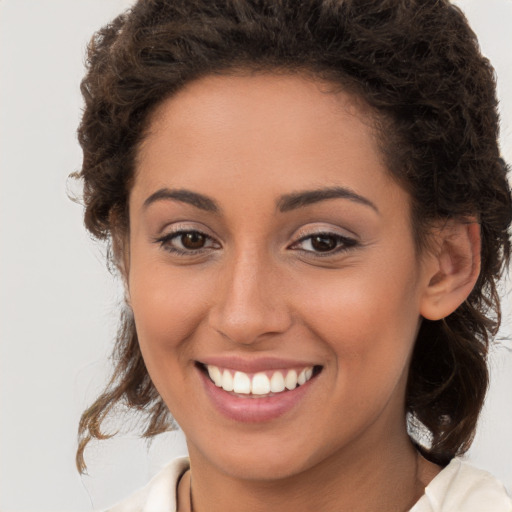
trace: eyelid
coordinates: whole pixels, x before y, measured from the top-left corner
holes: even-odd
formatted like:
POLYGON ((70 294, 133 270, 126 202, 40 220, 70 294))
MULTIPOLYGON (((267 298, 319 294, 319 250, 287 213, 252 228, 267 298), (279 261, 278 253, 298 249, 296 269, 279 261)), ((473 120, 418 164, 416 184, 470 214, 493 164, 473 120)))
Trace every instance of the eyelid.
POLYGON ((158 230, 159 234, 156 236, 161 237, 183 231, 195 231, 203 233, 211 237, 215 238, 215 235, 211 235, 211 230, 206 226, 200 222, 192 221, 178 221, 166 224, 162 228, 158 230))
POLYGON ((300 251, 309 255, 314 255, 314 257, 332 257, 348 251, 361 245, 358 237, 350 231, 350 235, 346 235, 346 229, 342 234, 333 226, 318 226, 314 228, 301 228, 297 233, 293 242, 288 247, 288 249, 300 251), (300 244, 316 236, 325 236, 337 239, 337 245, 333 250, 324 252, 298 248, 297 246, 300 244))
POLYGON ((331 235, 340 237, 346 239, 352 239, 355 241, 359 241, 359 236, 351 230, 345 228, 341 228, 336 226, 323 224, 316 224, 312 226, 304 226, 299 229, 294 233, 293 237, 295 241, 294 243, 308 237, 318 235, 331 235))
POLYGON ((172 254, 183 256, 194 256, 210 250, 220 248, 221 244, 216 236, 209 234, 210 230, 205 227, 201 227, 195 222, 176 222, 161 230, 161 234, 153 237, 152 241, 157 244, 159 244, 162 249, 172 254), (210 246, 196 249, 181 249, 178 247, 172 247, 171 242, 186 233, 198 233, 206 238, 210 246))
MULTIPOLYGON (((292 242, 288 244, 287 249, 300 251, 320 257, 332 256, 360 245, 359 237, 346 229, 342 229, 336 226, 328 225, 303 226, 296 231, 292 242), (336 246, 333 250, 323 252, 310 249, 302 249, 298 246, 302 243, 316 236, 323 236, 335 238, 338 241, 336 246)), ((217 249, 223 246, 216 235, 212 235, 210 229, 202 226, 201 223, 184 221, 171 224, 160 231, 163 233, 153 238, 153 242, 158 244, 165 250, 172 253, 187 255, 199 254, 213 249, 217 249), (207 241, 208 246, 202 247, 195 249, 181 249, 172 245, 172 241, 187 233, 198 233, 203 236, 207 241)))

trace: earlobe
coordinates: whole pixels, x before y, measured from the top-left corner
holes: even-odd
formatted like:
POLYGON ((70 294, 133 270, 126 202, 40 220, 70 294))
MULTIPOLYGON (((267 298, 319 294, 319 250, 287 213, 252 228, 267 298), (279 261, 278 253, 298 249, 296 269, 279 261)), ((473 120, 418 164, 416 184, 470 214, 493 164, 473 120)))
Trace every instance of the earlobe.
POLYGON ((439 320, 451 314, 464 302, 471 292, 479 276, 481 259, 480 254, 481 241, 480 234, 480 225, 474 220, 463 221, 449 220, 434 235, 434 242, 437 248, 435 252, 429 255, 428 274, 426 278, 427 284, 422 298, 420 312, 423 317, 430 320, 439 320))

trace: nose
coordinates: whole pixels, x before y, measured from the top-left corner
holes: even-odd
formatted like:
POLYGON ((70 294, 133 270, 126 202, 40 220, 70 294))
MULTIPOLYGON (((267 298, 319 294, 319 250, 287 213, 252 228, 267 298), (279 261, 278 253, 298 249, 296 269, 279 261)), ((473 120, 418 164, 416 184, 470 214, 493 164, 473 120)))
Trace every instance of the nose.
POLYGON ((210 326, 224 337, 235 343, 246 345, 250 345, 267 338, 269 335, 283 333, 289 328, 292 322, 292 316, 286 302, 283 284, 280 280, 279 273, 275 265, 261 257, 255 256, 255 252, 246 250, 234 257, 232 261, 225 264, 223 269, 218 276, 218 285, 213 307, 210 309, 209 320, 210 326))

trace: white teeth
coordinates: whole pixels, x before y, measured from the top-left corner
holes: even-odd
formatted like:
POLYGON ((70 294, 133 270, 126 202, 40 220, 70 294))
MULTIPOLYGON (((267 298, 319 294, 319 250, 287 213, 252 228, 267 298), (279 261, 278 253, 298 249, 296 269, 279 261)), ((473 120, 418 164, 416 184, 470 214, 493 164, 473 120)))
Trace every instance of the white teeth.
POLYGON ((224 370, 222 377, 222 383, 221 387, 226 391, 233 391, 233 378, 231 374, 228 370, 224 370))
POLYGON ((223 378, 221 373, 218 367, 209 365, 211 366, 207 366, 208 373, 210 377, 217 387, 221 387, 223 378))
MULTIPOLYGON (((258 373, 254 375, 252 381, 252 385, 251 389, 253 394, 260 395, 264 395, 270 393, 271 389, 271 384, 269 379, 266 374, 262 373, 258 373)), ((277 375, 280 372, 276 372, 277 375)))
POLYGON ((233 391, 236 393, 247 394, 251 394, 251 381, 248 375, 242 372, 237 371, 234 375, 233 382, 233 391))
POLYGON ((284 391, 285 387, 285 381, 283 376, 281 372, 275 372, 270 380, 270 388, 271 392, 276 393, 284 391))
POLYGON ((285 386, 288 390, 292 390, 296 388, 297 384, 297 372, 294 370, 289 370, 286 376, 285 381, 285 386))
POLYGON ((220 387, 226 391, 241 394, 264 396, 273 393, 280 393, 286 390, 292 390, 299 386, 304 384, 313 377, 313 367, 308 367, 303 369, 298 373, 295 369, 287 370, 279 370, 273 371, 270 379, 268 376, 271 372, 259 372, 251 376, 244 372, 238 371, 234 371, 234 376, 231 370, 223 369, 212 365, 208 365, 207 370, 209 377, 217 387, 220 387))

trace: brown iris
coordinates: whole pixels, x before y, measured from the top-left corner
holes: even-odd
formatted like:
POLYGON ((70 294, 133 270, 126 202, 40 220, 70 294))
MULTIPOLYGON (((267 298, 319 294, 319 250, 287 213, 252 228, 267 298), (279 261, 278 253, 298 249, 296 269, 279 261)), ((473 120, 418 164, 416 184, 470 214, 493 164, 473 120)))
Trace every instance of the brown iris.
POLYGON ((185 233, 181 235, 181 243, 186 249, 195 250, 203 248, 206 240, 206 236, 198 232, 188 232, 190 233, 185 233))
POLYGON ((317 235, 312 237, 311 242, 312 247, 317 251, 324 252, 331 251, 336 248, 337 241, 334 237, 327 235, 317 235))

